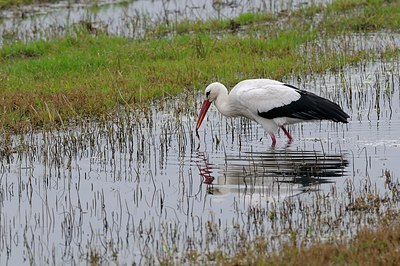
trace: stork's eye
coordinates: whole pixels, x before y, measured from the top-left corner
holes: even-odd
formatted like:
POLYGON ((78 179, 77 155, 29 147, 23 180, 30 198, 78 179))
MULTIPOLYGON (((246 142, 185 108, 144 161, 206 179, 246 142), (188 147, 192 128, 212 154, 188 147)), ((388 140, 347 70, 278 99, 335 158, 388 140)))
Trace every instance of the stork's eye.
POLYGON ((206 98, 208 98, 210 94, 210 91, 207 91, 206 94, 206 98))

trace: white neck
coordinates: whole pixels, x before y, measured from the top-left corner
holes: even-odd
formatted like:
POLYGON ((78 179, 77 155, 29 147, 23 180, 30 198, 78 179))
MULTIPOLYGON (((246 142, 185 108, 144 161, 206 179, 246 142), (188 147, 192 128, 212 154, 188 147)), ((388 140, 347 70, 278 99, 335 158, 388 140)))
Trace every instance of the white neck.
POLYGON ((222 113, 225 116, 229 117, 233 117, 236 116, 234 109, 232 105, 231 100, 228 94, 228 91, 226 90, 221 90, 218 96, 215 100, 214 103, 217 108, 221 114, 222 113))

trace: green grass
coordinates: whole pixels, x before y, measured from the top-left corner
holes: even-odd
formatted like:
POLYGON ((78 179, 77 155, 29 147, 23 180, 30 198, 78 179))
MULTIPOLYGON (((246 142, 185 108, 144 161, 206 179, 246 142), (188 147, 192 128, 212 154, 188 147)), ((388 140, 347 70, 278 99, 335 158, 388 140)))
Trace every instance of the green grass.
POLYGON ((371 31, 383 29, 398 29, 400 26, 400 20, 399 16, 400 12, 400 1, 398 0, 385 1, 381 0, 359 1, 358 0, 346 1, 341 0, 333 2, 331 6, 329 6, 327 11, 326 26, 330 27, 336 31, 371 31), (360 13, 356 16, 347 16, 348 13, 354 12, 355 9, 360 13))
POLYGON ((134 40, 126 38, 110 37, 101 34, 93 36, 82 30, 76 30, 74 34, 63 38, 46 41, 38 41, 26 44, 20 43, 6 45, 0 51, 0 105, 2 109, 0 120, 3 128, 16 132, 23 131, 33 127, 52 126, 63 123, 72 117, 89 116, 101 117, 121 104, 136 108, 149 100, 178 94, 185 90, 202 89, 210 82, 217 80, 231 86, 242 79, 263 77, 282 79, 292 74, 299 75, 310 72, 322 73, 328 70, 337 70, 347 65, 378 58, 398 56, 398 48, 385 51, 383 55, 373 51, 334 51, 327 48, 317 49, 311 44, 318 40, 322 40, 322 44, 329 42, 329 38, 352 32, 361 32, 381 30, 395 30, 399 28, 400 12, 400 1, 368 1, 354 0, 350 2, 344 1, 335 1, 326 8, 316 5, 301 9, 281 17, 272 14, 252 13, 243 14, 233 20, 200 21, 185 21, 167 27, 162 25, 149 29, 145 38, 134 40), (308 57, 299 50, 306 45, 308 57), (318 15, 321 19, 317 20, 313 18, 318 15), (166 33, 170 37, 163 37, 166 33))
POLYGON ((207 32, 216 32, 221 33, 221 31, 229 31, 236 30, 238 26, 254 25, 257 23, 275 22, 278 20, 278 16, 271 13, 262 12, 254 13, 246 12, 248 13, 243 13, 234 19, 221 19, 217 20, 215 19, 206 21, 196 20, 197 21, 184 20, 177 23, 169 24, 159 24, 148 30, 148 36, 161 36, 166 35, 171 33, 178 34, 190 33, 207 32))

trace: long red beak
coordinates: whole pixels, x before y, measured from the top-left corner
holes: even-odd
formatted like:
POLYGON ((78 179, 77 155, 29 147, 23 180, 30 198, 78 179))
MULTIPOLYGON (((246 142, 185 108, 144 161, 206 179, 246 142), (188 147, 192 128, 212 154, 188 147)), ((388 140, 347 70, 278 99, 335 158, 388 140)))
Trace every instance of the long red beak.
POLYGON ((196 126, 196 130, 198 130, 201 125, 201 124, 204 119, 205 115, 211 104, 211 103, 208 99, 204 100, 199 116, 197 122, 196 126))

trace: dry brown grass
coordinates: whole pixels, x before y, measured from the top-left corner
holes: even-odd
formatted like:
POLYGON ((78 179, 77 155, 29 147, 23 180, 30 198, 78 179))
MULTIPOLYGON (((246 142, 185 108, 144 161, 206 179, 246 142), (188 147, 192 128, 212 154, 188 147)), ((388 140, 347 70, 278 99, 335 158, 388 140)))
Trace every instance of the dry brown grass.
POLYGON ((385 224, 374 230, 370 229, 362 229, 353 240, 348 243, 340 242, 320 243, 316 243, 309 247, 303 246, 299 248, 293 243, 286 245, 281 252, 270 254, 260 253, 256 250, 248 250, 245 252, 238 252, 232 259, 226 260, 221 260, 221 265, 317 265, 400 265, 400 224, 396 221, 398 214, 391 213, 391 224, 385 224))

